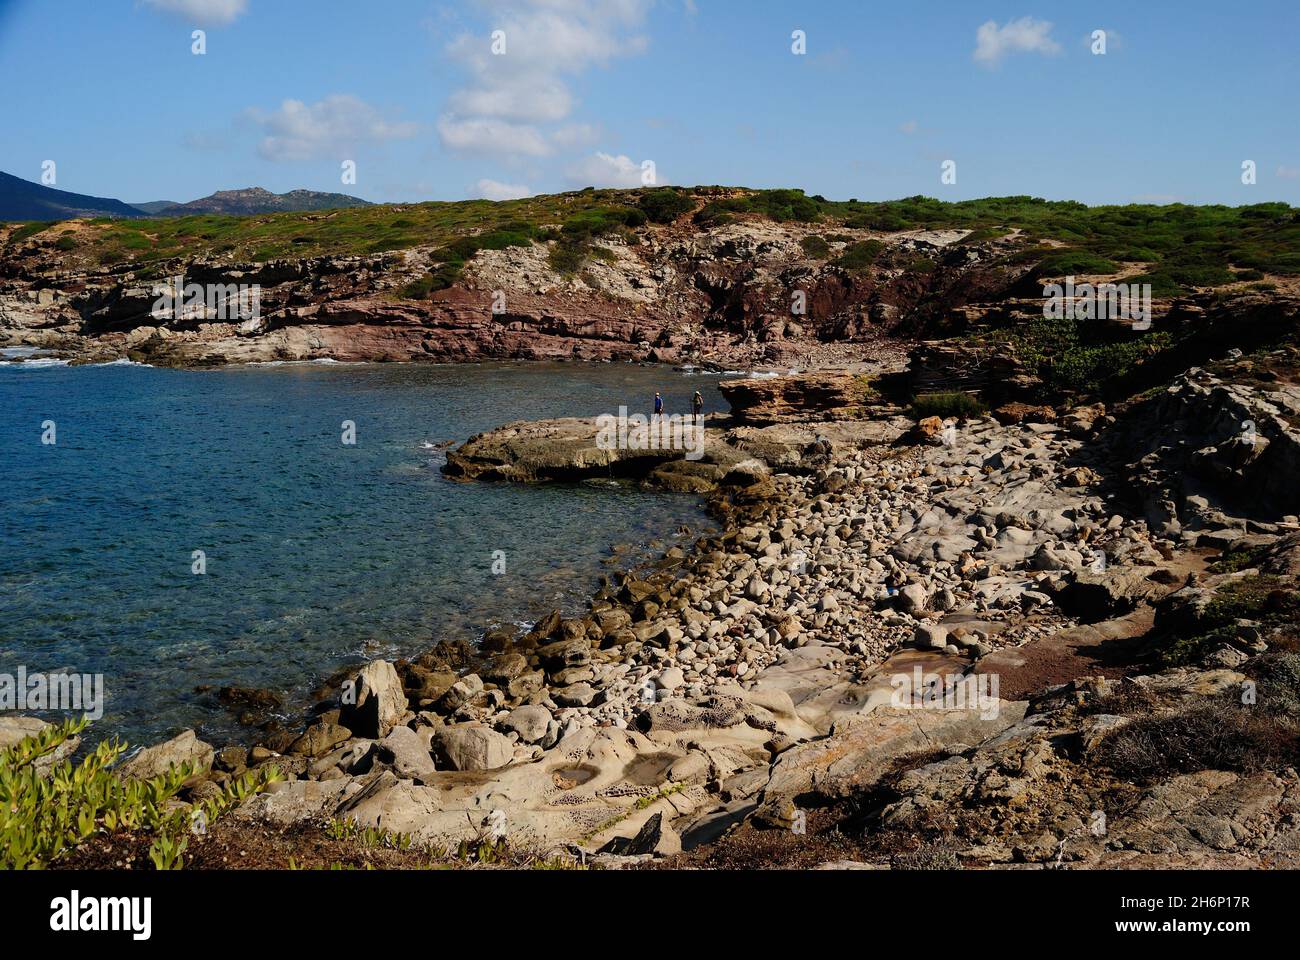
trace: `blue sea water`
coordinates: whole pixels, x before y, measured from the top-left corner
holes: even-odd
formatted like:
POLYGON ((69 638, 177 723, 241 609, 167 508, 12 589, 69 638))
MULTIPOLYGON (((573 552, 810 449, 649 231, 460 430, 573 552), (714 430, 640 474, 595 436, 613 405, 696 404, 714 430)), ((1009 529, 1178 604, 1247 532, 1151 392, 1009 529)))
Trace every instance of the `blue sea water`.
POLYGON ((576 612, 610 563, 612 544, 630 544, 629 558, 663 550, 683 523, 696 532, 710 525, 698 500, 609 483, 535 486, 451 482, 441 475, 442 444, 512 420, 616 412, 620 404, 648 412, 655 389, 663 392, 669 412, 688 410, 690 393, 700 388, 710 409, 726 409, 713 377, 629 364, 288 364, 177 371, 133 365, 61 366, 38 362, 0 364, 0 673, 66 670, 104 674, 107 707, 97 730, 149 743, 190 725, 218 743, 241 738, 234 717, 194 691, 198 685, 241 685, 281 690, 292 715, 320 680, 349 662, 417 653, 443 638, 477 639, 491 625, 534 620, 556 607, 576 612), (343 421, 355 422, 356 444, 343 444, 343 421), (504 551, 506 573, 492 573, 494 551, 504 551), (54 422, 55 444, 41 443, 46 420, 54 422), (196 550, 204 551, 206 574, 193 573, 196 550))

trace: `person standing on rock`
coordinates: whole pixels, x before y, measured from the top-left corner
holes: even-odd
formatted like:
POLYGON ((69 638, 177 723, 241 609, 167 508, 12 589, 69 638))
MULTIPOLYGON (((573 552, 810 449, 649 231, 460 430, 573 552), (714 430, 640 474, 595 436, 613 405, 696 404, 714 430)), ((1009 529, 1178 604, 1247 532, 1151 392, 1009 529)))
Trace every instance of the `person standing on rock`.
POLYGON ((661 416, 663 412, 663 401, 660 393, 656 391, 654 398, 654 412, 655 416, 661 416))
POLYGON ((704 401, 701 393, 697 389, 694 393, 692 401, 693 411, 694 415, 697 420, 702 416, 703 405, 704 401))

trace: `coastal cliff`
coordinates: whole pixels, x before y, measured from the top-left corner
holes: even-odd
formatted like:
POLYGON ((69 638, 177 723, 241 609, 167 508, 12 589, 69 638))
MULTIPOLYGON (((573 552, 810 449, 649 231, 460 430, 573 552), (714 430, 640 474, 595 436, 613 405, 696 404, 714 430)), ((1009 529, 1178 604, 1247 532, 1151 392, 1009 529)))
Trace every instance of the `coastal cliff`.
MULTIPOLYGON (((843 366, 900 359, 899 338, 945 339, 1041 316, 1043 284, 1069 276, 1094 282, 1144 280, 1154 291, 1156 314, 1173 322, 1196 312, 1225 291, 1265 298, 1295 294, 1289 260, 1290 212, 1276 204, 1242 209, 1233 218, 1169 217, 1157 207, 1096 208, 1017 197, 946 205, 923 197, 888 203, 833 202, 794 191, 702 187, 589 191, 498 203, 395 205, 241 217, 210 215, 130 221, 88 220, 0 225, 0 346, 30 346, 79 363, 121 359, 176 366, 295 360, 462 362, 490 358, 659 361, 729 368, 843 366), (1229 242, 1241 244, 1251 267, 1212 273, 1186 266, 1229 242), (1282 239, 1271 261, 1253 245, 1270 235, 1282 239), (239 310, 235 290, 255 291, 256 309, 239 310), (177 283, 185 294, 181 311, 161 299, 177 283)), ((1122 326, 1100 324, 1111 340, 1124 341, 1122 326)))

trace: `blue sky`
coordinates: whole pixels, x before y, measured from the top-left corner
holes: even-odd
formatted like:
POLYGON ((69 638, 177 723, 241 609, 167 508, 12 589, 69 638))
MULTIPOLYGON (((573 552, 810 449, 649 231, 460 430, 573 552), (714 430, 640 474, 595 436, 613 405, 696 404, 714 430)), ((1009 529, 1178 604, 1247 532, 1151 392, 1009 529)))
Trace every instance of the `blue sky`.
POLYGON ((786 0, 0 0, 0 82, 4 98, 0 170, 38 181, 43 160, 55 160, 59 188, 132 201, 193 199, 221 188, 337 190, 381 202, 504 196, 640 183, 643 161, 652 160, 659 183, 798 187, 833 198, 885 199, 921 193, 950 199, 1019 193, 1089 202, 1300 203, 1300 5, 1293 0, 1165 0, 1076 2, 969 0, 786 0), (1092 54, 1090 34, 1106 30, 1106 55, 1092 54), (342 161, 356 161, 356 184, 340 183, 342 161), (957 183, 939 180, 943 161, 956 161, 957 183), (192 54, 194 29, 206 30, 206 54, 192 54), (1256 163, 1257 183, 1241 183, 1242 161, 1256 163), (795 30, 805 33, 806 54, 791 52, 795 30), (504 53, 492 53, 492 31, 504 31, 504 53))

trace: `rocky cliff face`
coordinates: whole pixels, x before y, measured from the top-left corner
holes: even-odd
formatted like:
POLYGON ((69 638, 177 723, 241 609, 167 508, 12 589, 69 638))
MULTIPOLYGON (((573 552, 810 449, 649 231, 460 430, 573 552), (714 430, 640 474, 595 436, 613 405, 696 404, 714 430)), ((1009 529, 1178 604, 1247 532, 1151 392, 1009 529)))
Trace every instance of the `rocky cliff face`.
POLYGON ((49 244, 17 244, 0 264, 0 345, 35 344, 87 361, 128 357, 152 363, 194 365, 257 360, 470 360, 488 358, 652 360, 726 366, 843 364, 898 353, 881 337, 910 328, 973 297, 1001 296, 1027 269, 1010 263, 1014 238, 963 246, 964 231, 915 231, 882 236, 858 229, 835 234, 811 256, 803 246, 816 227, 751 218, 706 228, 690 225, 652 226, 599 240, 579 270, 561 274, 550 265, 556 240, 477 253, 451 287, 410 300, 410 284, 438 267, 434 249, 423 248, 366 256, 228 264, 219 258, 100 268, 71 268, 49 244), (154 315, 158 286, 175 277, 219 289, 217 300, 180 318, 154 315), (219 287, 255 283, 261 292, 259 317, 245 320, 223 312, 219 287), (836 261, 868 241, 880 244, 869 269, 836 261))
POLYGON ((811 411, 824 420, 854 419, 860 416, 866 403, 875 397, 869 379, 861 375, 828 371, 796 376, 783 376, 722 381, 718 387, 727 400, 738 423, 750 425, 767 425, 807 420, 811 411))

